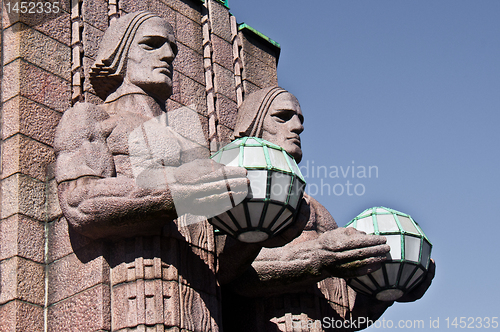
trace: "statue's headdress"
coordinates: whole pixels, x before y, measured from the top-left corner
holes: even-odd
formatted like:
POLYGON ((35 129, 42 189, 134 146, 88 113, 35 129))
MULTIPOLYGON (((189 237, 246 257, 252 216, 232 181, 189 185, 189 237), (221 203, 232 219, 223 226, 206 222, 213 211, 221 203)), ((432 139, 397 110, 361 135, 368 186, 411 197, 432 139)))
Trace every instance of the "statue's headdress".
POLYGON ((241 137, 262 137, 263 127, 264 120, 269 110, 272 103, 279 94, 289 92, 279 87, 268 87, 254 92, 247 96, 239 108, 235 127, 232 138, 233 139, 241 137))
POLYGON ((96 93, 100 98, 104 99, 121 85, 125 74, 127 57, 130 46, 140 25, 145 21, 151 18, 160 16, 143 10, 125 15, 112 22, 103 37, 96 60, 90 71, 90 81, 96 93))

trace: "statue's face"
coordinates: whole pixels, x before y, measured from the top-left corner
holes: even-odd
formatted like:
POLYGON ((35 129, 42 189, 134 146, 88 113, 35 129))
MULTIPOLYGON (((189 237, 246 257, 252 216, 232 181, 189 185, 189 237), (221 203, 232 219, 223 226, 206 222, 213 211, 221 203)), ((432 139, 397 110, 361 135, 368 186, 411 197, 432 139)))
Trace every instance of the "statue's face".
POLYGON ((303 117, 298 100, 291 93, 281 93, 273 101, 264 121, 262 138, 280 146, 285 149, 288 153, 294 157, 297 163, 302 159, 302 154, 300 138, 300 133, 304 130, 303 123, 303 117))
POLYGON ((175 39, 172 28, 166 20, 155 17, 147 20, 140 25, 131 44, 128 54, 126 72, 124 80, 129 83, 139 86, 147 93, 159 99, 164 100, 168 99, 172 93, 172 78, 173 72, 172 63, 175 57, 177 50, 175 39))

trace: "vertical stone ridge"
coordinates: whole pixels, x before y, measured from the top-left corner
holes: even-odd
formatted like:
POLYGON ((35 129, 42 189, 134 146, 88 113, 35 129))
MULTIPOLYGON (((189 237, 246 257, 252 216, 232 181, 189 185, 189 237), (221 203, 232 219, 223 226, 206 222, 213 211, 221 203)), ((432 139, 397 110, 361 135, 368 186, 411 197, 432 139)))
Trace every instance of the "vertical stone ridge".
POLYGON ((243 95, 242 72, 242 63, 241 59, 240 52, 242 48, 242 44, 240 39, 238 35, 238 31, 237 24, 235 16, 231 15, 230 17, 231 29, 231 39, 233 50, 233 58, 234 74, 236 90, 237 105, 239 108, 243 101, 243 95))
POLYGON ((119 5, 118 0, 108 0, 108 23, 110 23, 119 17, 119 5))
POLYGON ((48 297, 49 291, 49 225, 47 221, 44 226, 45 235, 44 236, 44 284, 45 294, 44 299, 43 318, 43 322, 44 332, 48 332, 48 313, 49 295, 48 297))
MULTIPOLYGON (((3 171, 3 163, 1 149, 2 144, 3 140, 3 81, 4 63, 3 59, 4 51, 4 28, 3 15, 4 17, 3 8, 3 3, 0 7, 0 69, 0 127, 0 175, 3 171)), ((3 181, 0 178, 0 202, 3 202, 2 197, 2 185, 3 181)), ((2 204, 0 204, 0 216, 2 216, 2 204)))
POLYGON ((210 12, 211 0, 205 0, 203 8, 202 24, 203 38, 203 57, 205 76, 207 99, 207 103, 209 126, 209 143, 211 152, 216 152, 218 149, 217 124, 217 116, 215 108, 214 78, 212 62, 212 52, 213 54, 211 39, 211 26, 209 14, 210 12))
POLYGON ((82 64, 83 60, 83 52, 82 35, 83 23, 81 19, 81 10, 82 0, 71 0, 71 29, 72 65, 71 69, 72 75, 72 103, 75 103, 79 101, 84 101, 83 88, 83 68, 82 64))
POLYGON ((51 194, 50 189, 50 181, 54 174, 53 170, 54 164, 48 166, 47 164, 45 174, 46 174, 45 183, 45 217, 46 219, 44 225, 44 260, 43 264, 44 272, 44 292, 43 315, 43 326, 44 332, 48 332, 48 316, 49 294, 49 224, 50 218, 49 214, 50 209, 49 204, 50 199, 49 195, 51 194))

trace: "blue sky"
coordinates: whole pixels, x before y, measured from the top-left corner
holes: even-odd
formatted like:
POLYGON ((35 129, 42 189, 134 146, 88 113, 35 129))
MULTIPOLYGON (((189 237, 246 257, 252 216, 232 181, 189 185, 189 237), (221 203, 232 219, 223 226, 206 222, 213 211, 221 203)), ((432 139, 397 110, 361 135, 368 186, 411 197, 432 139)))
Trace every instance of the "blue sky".
POLYGON ((500 317, 499 255, 500 157, 500 1, 422 0, 320 0, 316 1, 230 0, 229 6, 239 23, 244 22, 282 44, 278 69, 279 85, 297 95, 305 117, 305 130, 302 136, 304 155, 302 165, 331 167, 374 166, 378 167, 378 177, 360 178, 351 174, 337 178, 309 176, 308 183, 321 187, 321 179, 332 187, 337 184, 336 193, 319 192, 315 197, 325 205, 341 227, 366 208, 377 206, 386 206, 410 214, 418 222, 434 245, 432 255, 437 265, 437 274, 431 287, 423 299, 413 303, 395 304, 382 316, 387 320, 424 320, 427 330, 430 318, 440 318, 440 329, 446 330, 446 317, 500 317), (348 195, 346 182, 353 184, 348 195), (358 192, 358 196, 352 191, 357 183, 358 192), (342 186, 345 193, 339 195, 342 186))

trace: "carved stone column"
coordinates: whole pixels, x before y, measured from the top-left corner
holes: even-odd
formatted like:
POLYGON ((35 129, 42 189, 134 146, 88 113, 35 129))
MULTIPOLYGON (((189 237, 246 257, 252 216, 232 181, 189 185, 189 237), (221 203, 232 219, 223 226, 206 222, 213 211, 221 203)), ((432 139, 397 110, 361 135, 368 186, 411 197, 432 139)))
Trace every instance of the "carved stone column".
POLYGON ((220 317, 218 302, 219 292, 215 275, 215 265, 213 229, 208 223, 198 223, 182 229, 180 233, 174 225, 166 226, 162 236, 131 238, 114 243, 111 256, 112 267, 111 271, 112 303, 112 331, 146 331, 151 332, 176 330, 199 331, 219 331, 220 317))

